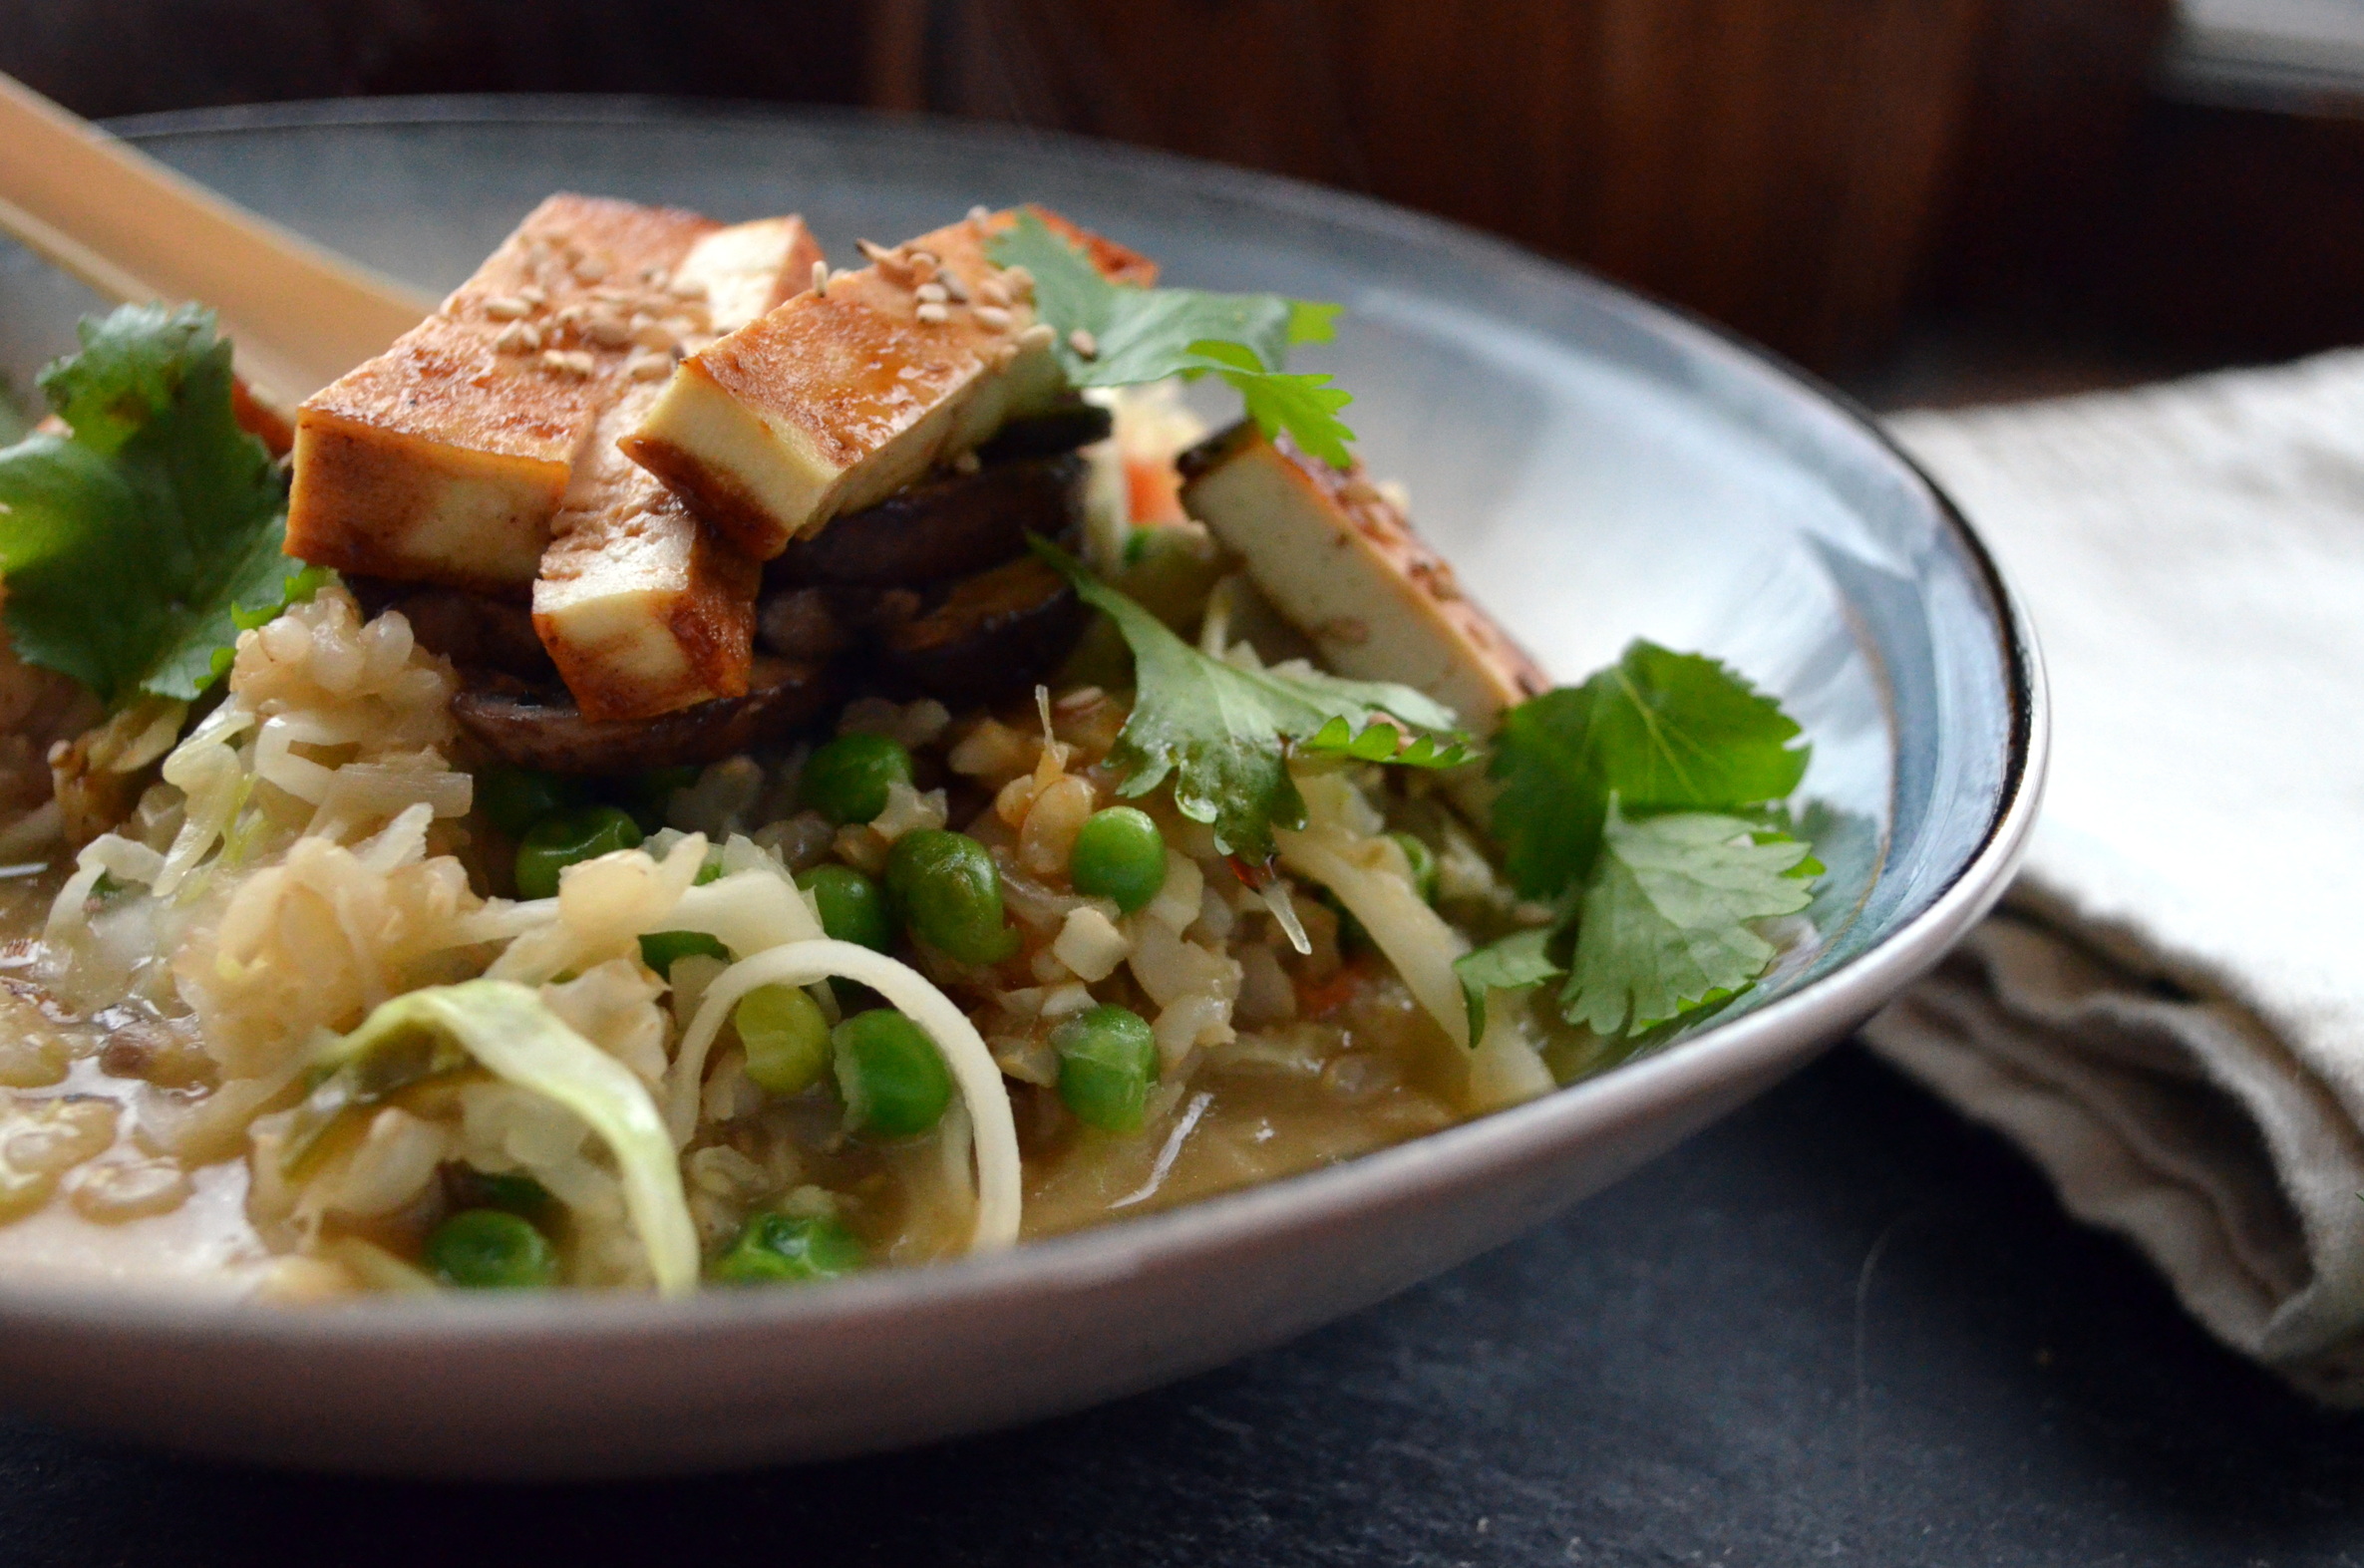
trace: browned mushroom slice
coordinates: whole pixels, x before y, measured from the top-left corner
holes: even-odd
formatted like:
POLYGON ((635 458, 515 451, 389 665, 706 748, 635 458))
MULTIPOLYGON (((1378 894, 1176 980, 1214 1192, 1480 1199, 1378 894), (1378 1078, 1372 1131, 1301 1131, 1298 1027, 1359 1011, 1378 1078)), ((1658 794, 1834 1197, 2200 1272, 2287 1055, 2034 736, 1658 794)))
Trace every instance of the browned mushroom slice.
POLYGON ((1021 692, 1046 677, 1072 651, 1089 616, 1063 575, 1030 555, 960 582, 938 608, 885 629, 881 645, 886 662, 927 694, 953 704, 986 702, 1021 692))
POLYGON ((535 632, 528 610, 520 603, 460 590, 362 577, 344 579, 367 614, 373 617, 390 610, 404 614, 420 647, 448 659, 466 674, 494 673, 536 685, 556 681, 557 672, 535 632))
POLYGON ((746 696, 711 701, 648 720, 588 721, 561 693, 548 696, 489 690, 466 691, 453 701, 453 714, 465 730, 504 762, 522 768, 567 775, 624 776, 669 767, 705 764, 785 739, 826 707, 834 694, 822 666, 758 656, 746 696))
POLYGON ((1056 538, 1066 534, 1081 511, 1089 470, 1084 458, 1071 454, 987 468, 971 474, 951 474, 916 483, 861 511, 838 516, 821 533, 790 545, 770 571, 774 579, 813 584, 906 584, 970 576, 1025 554, 1028 531, 1056 538))

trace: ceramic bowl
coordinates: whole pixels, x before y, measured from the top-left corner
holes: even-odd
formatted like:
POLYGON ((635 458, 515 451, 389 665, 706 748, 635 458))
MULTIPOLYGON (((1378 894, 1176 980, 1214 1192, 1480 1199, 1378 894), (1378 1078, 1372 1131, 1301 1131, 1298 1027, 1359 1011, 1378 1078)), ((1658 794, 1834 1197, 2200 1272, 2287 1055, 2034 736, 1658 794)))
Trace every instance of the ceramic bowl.
MULTIPOLYGON (((543 194, 558 187, 691 206, 726 219, 801 210, 834 252, 926 230, 975 204, 1041 200, 1164 261, 1169 281, 1340 300, 1348 312, 1338 345, 1309 357, 1357 394, 1352 417, 1373 470, 1408 483, 1416 518, 1465 579, 1560 678, 1581 677, 1637 635, 1718 654, 1778 692, 1816 747, 1805 790, 1843 813, 1817 915, 1823 936, 1745 1002, 1663 1050, 1522 1106, 1295 1179, 992 1257, 803 1290, 716 1293, 682 1302, 576 1296, 373 1302, 342 1310, 290 1311, 24 1279, 0 1280, 0 1399, 29 1413, 189 1450, 299 1466, 472 1476, 648 1473, 845 1453, 1026 1420, 1174 1380, 1349 1313, 1495 1246, 1630 1170, 1793 1070, 1930 966, 2000 893, 2034 814, 2046 732, 2041 676, 2025 621, 1962 517, 1857 409, 1745 345, 1594 278, 1452 226, 1340 193, 1180 159, 978 126, 673 110, 606 101, 477 100, 294 106, 127 123, 149 151, 260 211, 424 286, 450 287, 543 194)), ((92 301, 18 252, 0 256, 0 362, 21 390, 92 301)))

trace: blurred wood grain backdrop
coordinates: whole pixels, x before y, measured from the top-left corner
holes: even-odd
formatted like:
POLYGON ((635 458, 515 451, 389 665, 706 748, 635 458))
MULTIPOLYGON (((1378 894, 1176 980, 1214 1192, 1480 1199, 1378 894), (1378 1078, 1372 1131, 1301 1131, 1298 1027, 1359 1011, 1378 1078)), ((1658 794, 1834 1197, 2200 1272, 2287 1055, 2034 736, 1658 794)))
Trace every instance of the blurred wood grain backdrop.
POLYGON ((1339 184, 1486 227, 1708 314, 1827 372, 1876 360, 1915 305, 2012 310, 2071 296, 2137 337, 2207 344, 2210 352, 2285 352, 2364 333, 2364 247, 2326 243, 2364 226, 2364 138, 2334 122, 2310 132, 2157 102, 2149 90, 2173 0, 855 0, 834 5, 726 0, 341 0, 332 6, 279 0, 0 0, 0 66, 88 115, 358 93, 596 91, 844 104, 968 116, 1115 138, 1339 184))

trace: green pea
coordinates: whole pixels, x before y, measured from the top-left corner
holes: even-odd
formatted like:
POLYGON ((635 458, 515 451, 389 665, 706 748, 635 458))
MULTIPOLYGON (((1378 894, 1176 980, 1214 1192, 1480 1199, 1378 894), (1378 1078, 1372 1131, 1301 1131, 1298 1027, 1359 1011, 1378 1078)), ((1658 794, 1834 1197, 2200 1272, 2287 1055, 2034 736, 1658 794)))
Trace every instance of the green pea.
POLYGON ((556 895, 560 872, 568 866, 622 849, 637 847, 643 841, 640 829, 624 811, 611 806, 588 806, 544 816, 525 832, 516 851, 514 881, 521 897, 544 898, 556 895))
POLYGON ((447 1285, 467 1289, 529 1289, 549 1286, 557 1279, 557 1255, 547 1238, 528 1221, 516 1214, 491 1208, 473 1208, 451 1215, 427 1238, 423 1257, 431 1273, 447 1285))
POLYGON ((1103 1005, 1060 1024, 1051 1037, 1060 1062, 1059 1094, 1071 1111, 1089 1126, 1113 1132, 1137 1131, 1143 1124, 1149 1089, 1160 1077, 1160 1054, 1150 1025, 1137 1014, 1121 1006, 1103 1005))
POLYGON ((818 749, 808 761, 800 779, 800 800, 838 825, 870 822, 885 808, 890 784, 909 783, 913 775, 910 755, 901 745, 886 737, 869 733, 843 736, 818 749))
POLYGON ((958 961, 990 965, 1008 957, 1019 947, 1018 933, 1004 924, 999 873, 988 851, 973 837, 942 829, 920 829, 901 836, 890 850, 886 872, 887 892, 904 925, 915 937, 958 961))
POLYGON ((933 1041, 907 1017, 886 1008, 844 1019, 832 1034, 836 1077, 847 1109, 848 1121, 856 1129, 892 1137, 922 1133, 937 1124, 949 1105, 953 1087, 948 1071, 933 1041))
POLYGON ((827 862, 796 874, 797 886, 812 893, 827 937, 884 952, 892 943, 892 924, 883 891, 875 880, 850 866, 827 862))
POLYGON ((1437 895, 1439 871, 1435 853, 1423 840, 1407 832, 1398 831, 1388 835, 1403 851, 1411 869, 1413 885, 1424 901, 1433 903, 1437 895))
POLYGON ((557 775, 495 764, 475 776, 474 804, 498 830, 516 839, 543 816, 585 804, 589 794, 580 781, 557 775))
POLYGON ((728 952, 719 940, 707 933, 687 931, 666 931, 646 934, 640 938, 639 945, 644 964, 659 975, 669 977, 674 964, 682 958, 697 955, 728 961, 728 952))
POLYGON ((1155 822, 1143 811, 1126 805, 1097 810, 1081 827, 1071 852, 1070 873, 1072 883, 1078 893, 1112 898, 1126 914, 1134 913, 1151 902, 1162 888, 1166 877, 1166 845, 1155 822))
POLYGON ((747 1076, 766 1092, 782 1096, 798 1095, 820 1080, 831 1065, 832 1039, 830 1026, 817 1003, 800 987, 774 983, 751 990, 735 1007, 732 1017, 745 1053, 747 1076))
POLYGON ((859 1271, 867 1261, 862 1246, 839 1221, 826 1218, 803 1218, 765 1212, 752 1217, 729 1248, 717 1259, 710 1272, 716 1281, 732 1284, 801 1283, 834 1279, 859 1271))

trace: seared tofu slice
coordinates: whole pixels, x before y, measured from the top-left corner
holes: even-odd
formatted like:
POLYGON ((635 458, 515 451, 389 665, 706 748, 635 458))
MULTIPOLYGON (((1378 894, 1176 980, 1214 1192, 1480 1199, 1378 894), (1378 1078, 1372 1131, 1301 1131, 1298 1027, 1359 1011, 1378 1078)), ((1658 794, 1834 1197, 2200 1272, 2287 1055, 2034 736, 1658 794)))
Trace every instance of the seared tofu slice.
POLYGON ((1493 733, 1504 710, 1549 688, 1543 672, 1482 609, 1463 596, 1450 567, 1418 537, 1401 511, 1356 469, 1344 471, 1266 440, 1253 423, 1241 422, 1182 456, 1184 508, 1243 560, 1247 573, 1266 598, 1315 644, 1324 666, 1345 676, 1410 685, 1454 709, 1464 727, 1481 736, 1493 733))
MULTIPOLYGON (((985 242, 1016 219, 1007 212, 976 215, 885 252, 869 246, 872 266, 837 276, 688 359, 623 448, 750 554, 768 560, 839 513, 871 505, 933 467, 982 443, 1011 415, 1048 403, 1062 387, 1047 328, 1035 324, 1029 279, 1007 276, 985 257, 985 242)), ((1148 282, 1156 270, 1147 260, 1036 208, 1045 221, 1082 243, 1108 276, 1148 282)))
MULTIPOLYGON (((600 421, 554 519, 532 594, 534 626, 586 721, 639 720, 747 692, 760 566, 689 512, 654 476, 624 457, 615 441, 642 422, 662 389, 655 379, 630 384, 600 421)), ((702 287, 716 332, 734 330, 808 287, 822 252, 799 218, 790 217, 737 225, 702 237, 673 271, 674 284, 702 287)))
POLYGON ((669 373, 672 344, 711 325, 704 301, 669 289, 673 269, 718 223, 686 211, 560 193, 545 200, 439 310, 388 350, 306 401, 297 415, 286 550, 292 555, 354 573, 521 595, 532 582, 573 468, 603 411, 631 376, 669 373))

